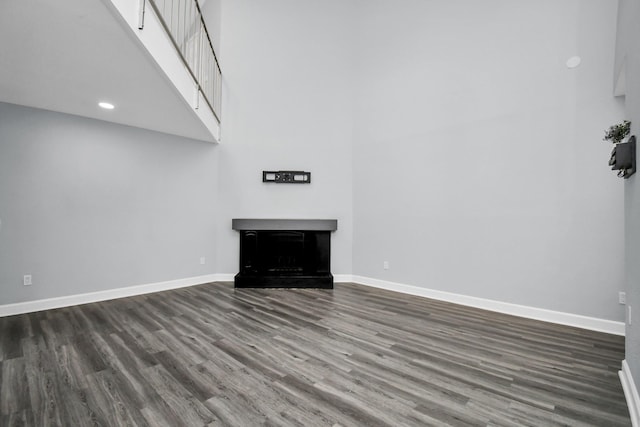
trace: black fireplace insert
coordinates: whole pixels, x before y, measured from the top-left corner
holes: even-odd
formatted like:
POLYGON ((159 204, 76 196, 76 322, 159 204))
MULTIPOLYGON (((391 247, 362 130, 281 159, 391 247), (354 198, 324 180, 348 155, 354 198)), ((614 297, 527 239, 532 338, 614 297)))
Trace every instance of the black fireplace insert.
POLYGON ((331 232, 337 228, 337 220, 253 220, 233 219, 233 228, 240 232, 240 271, 235 277, 235 288, 333 288, 333 278, 330 268, 330 246, 331 232))

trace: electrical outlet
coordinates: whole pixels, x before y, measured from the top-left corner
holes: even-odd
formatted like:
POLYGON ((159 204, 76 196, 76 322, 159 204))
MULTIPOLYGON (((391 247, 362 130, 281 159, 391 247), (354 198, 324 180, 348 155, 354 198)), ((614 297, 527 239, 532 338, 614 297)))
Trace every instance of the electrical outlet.
POLYGON ((622 305, 626 304, 626 292, 621 292, 623 291, 619 292, 619 304, 623 304, 622 305))
POLYGON ((384 261, 383 264, 383 268, 384 270, 388 270, 389 268, 389 263, 388 261, 384 261))
POLYGON ((26 286, 31 286, 32 284, 32 276, 30 275, 24 275, 23 280, 23 285, 26 286))
POLYGON ((200 257, 200 264, 203 265, 206 263, 206 258, 204 257, 200 257))

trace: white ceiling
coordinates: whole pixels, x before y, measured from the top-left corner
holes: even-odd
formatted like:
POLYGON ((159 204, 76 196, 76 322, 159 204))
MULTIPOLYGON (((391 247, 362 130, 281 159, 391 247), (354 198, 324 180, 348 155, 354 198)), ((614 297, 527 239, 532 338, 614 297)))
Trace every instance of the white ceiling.
POLYGON ((0 101, 83 116, 203 140, 211 140, 211 135, 129 29, 108 0, 0 0, 0 101), (108 101, 117 107, 109 112, 98 107, 98 101, 108 101))

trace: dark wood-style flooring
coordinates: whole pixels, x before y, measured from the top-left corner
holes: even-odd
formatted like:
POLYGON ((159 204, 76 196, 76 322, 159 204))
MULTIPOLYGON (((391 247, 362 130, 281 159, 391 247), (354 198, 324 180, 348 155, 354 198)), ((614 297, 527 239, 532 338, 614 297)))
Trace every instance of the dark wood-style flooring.
POLYGON ((529 320, 351 284, 337 284, 335 290, 234 290, 231 283, 210 284, 136 297, 15 316, 0 318, 0 425, 72 426, 105 425, 197 426, 204 425, 255 426, 412 426, 445 425, 537 426, 560 425, 627 426, 631 424, 617 372, 623 359, 624 338, 605 334, 529 320))

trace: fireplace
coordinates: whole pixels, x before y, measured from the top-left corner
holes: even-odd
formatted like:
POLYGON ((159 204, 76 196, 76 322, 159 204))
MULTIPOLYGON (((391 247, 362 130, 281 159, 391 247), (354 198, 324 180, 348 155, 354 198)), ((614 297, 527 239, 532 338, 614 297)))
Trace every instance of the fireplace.
POLYGON ((232 228, 240 232, 240 271, 235 277, 235 288, 333 288, 333 277, 330 270, 330 246, 331 232, 337 230, 337 220, 292 220, 270 219, 233 219, 232 228))

